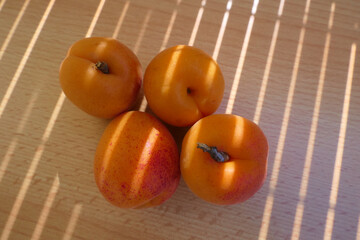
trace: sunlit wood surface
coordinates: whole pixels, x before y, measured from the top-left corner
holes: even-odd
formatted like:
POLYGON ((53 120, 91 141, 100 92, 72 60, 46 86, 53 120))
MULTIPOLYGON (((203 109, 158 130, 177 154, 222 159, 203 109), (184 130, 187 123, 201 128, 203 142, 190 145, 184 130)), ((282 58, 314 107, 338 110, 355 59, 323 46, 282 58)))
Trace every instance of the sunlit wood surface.
MULTIPOLYGON (((223 239, 329 239, 360 240, 360 2, 356 0, 219 0, 89 0, 85 1, 67 0, 0 0, 0 239, 223 239), (106 36, 115 37, 130 47, 138 56, 144 68, 160 50, 178 44, 188 44, 201 48, 217 60, 227 81, 223 100, 218 112, 237 114, 253 120, 259 124, 267 135, 270 148, 267 180, 261 190, 247 202, 231 206, 211 205, 195 197, 182 180, 174 196, 160 207, 144 210, 125 210, 116 208, 107 203, 98 192, 93 175, 93 158, 97 143, 108 122, 83 113, 68 101, 61 92, 58 79, 59 66, 72 42, 87 36, 106 36)), ((179 144, 185 129, 170 128, 179 144)), ((148 111, 145 101, 136 108, 148 111)))

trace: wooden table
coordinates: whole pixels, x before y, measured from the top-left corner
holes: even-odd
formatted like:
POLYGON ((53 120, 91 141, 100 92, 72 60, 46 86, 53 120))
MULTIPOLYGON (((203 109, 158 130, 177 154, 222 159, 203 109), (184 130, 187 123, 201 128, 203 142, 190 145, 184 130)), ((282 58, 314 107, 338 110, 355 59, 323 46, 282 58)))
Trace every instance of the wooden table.
MULTIPOLYGON (((360 240, 360 19, 360 2, 356 0, 254 0, 171 0, 106 0, 0 0, 0 205, 0 239, 207 239, 333 239, 360 240), (58 79, 58 68, 70 45, 84 36, 104 36, 115 37, 130 47, 138 56, 144 68, 160 50, 178 44, 189 44, 204 50, 218 61, 226 80, 226 87, 222 103, 217 112, 241 115, 258 123, 268 137, 270 149, 267 179, 261 190, 245 203, 229 206, 210 205, 194 196, 182 180, 173 197, 161 206, 144 210, 127 210, 114 207, 104 200, 96 187, 93 176, 93 158, 97 143, 108 121, 89 116, 78 109, 62 94, 58 79)), ((179 144, 184 133, 183 129, 171 128, 179 144)))

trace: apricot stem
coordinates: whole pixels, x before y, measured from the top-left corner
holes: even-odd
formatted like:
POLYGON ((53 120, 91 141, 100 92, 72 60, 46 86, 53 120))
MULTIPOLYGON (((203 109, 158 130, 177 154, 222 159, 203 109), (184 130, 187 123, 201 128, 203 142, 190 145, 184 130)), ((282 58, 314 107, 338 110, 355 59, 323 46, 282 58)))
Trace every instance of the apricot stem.
POLYGON ((105 74, 109 74, 109 70, 108 65, 107 63, 102 61, 98 61, 95 65, 96 69, 101 71, 101 72, 105 74))
POLYGON ((207 144, 201 143, 197 143, 197 148, 199 148, 205 152, 209 153, 212 158, 217 162, 225 162, 229 160, 230 159, 229 155, 226 152, 220 151, 216 148, 218 147, 212 146, 208 146, 207 144))

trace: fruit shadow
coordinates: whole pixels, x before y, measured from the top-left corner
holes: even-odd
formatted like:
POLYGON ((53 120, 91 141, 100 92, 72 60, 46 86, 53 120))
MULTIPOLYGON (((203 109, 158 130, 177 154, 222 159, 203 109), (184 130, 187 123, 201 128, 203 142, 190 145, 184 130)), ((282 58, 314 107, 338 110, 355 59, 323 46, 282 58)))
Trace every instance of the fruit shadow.
MULTIPOLYGON (((252 215, 254 211, 245 211, 247 204, 241 205, 232 205, 222 206, 211 204, 202 200, 192 193, 183 180, 181 180, 178 188, 173 197, 160 206, 154 209, 158 212, 171 212, 175 213, 179 219, 188 217, 192 218, 196 215, 201 215, 201 218, 212 220, 208 223, 214 224, 215 222, 220 226, 226 227, 232 224, 222 215, 233 215, 234 211, 238 214, 246 215, 248 219, 253 220, 253 216, 252 215), (220 216, 209 216, 208 208, 216 208, 215 212, 220 216), (185 212, 181 211, 185 209, 185 212)), ((234 177, 241 170, 236 168, 234 165, 228 164, 230 166, 225 165, 218 170, 221 171, 219 179, 222 185, 232 186, 238 180, 234 177)), ((181 153, 182 150, 182 142, 184 137, 191 127, 192 126, 184 127, 177 127, 170 125, 159 119, 169 130, 172 134, 181 153)), ((177 59, 173 71, 181 71, 180 65, 189 59, 184 58, 180 55, 177 59)), ((141 91, 138 100, 135 106, 135 109, 140 109, 144 98, 143 88, 141 91)), ((204 127, 202 125, 199 135, 206 135, 214 127, 204 127)), ((147 103, 144 111, 156 116, 147 103)), ((169 84, 169 88, 176 88, 176 81, 171 81, 166 84, 169 84)), ((231 124, 229 131, 236 133, 235 124, 231 124)), ((239 222, 244 220, 237 218, 239 222)), ((208 67, 208 72, 203 74, 207 75, 209 71, 208 67)), ((173 73, 175 76, 177 73, 173 73)), ((243 128, 242 131, 246 131, 243 128)), ((198 151, 202 151, 199 148, 198 151)))
MULTIPOLYGON (((58 174, 60 185, 50 212, 43 233, 44 236, 57 236, 52 239, 59 239, 63 236, 58 236, 58 231, 66 232, 73 227, 71 235, 75 238, 79 238, 90 233, 95 238, 101 238, 102 234, 106 236, 113 236, 113 231, 103 226, 101 232, 98 225, 94 223, 99 222, 103 222, 106 215, 118 220, 116 226, 123 236, 130 237, 137 232, 134 228, 126 226, 126 222, 130 219, 141 219, 141 216, 149 210, 132 210, 117 208, 106 201, 99 191, 96 185, 94 175, 94 158, 96 147, 104 130, 111 121, 92 117, 80 111, 68 101, 66 100, 60 113, 58 119, 43 155, 43 159, 44 163, 39 165, 38 171, 49 175, 49 179, 45 184, 50 185, 54 175, 58 174), (88 219, 97 219, 89 222, 88 219), (89 123, 81 125, 85 121, 89 123), (86 144, 81 143, 85 140, 86 144)), ((142 180, 137 181, 135 185, 142 184, 143 181, 150 182, 152 181, 149 171, 145 171, 142 180)), ((142 133, 146 136, 150 134, 151 128, 142 133)), ((144 143, 138 145, 139 150, 145 147, 144 143)), ((47 196, 41 196, 42 200, 47 196)), ((155 147, 160 143, 156 142, 155 147)))
MULTIPOLYGON (((164 212, 165 215, 171 213, 176 214, 175 220, 180 222, 186 219, 197 219, 207 224, 212 228, 227 229, 231 226, 235 226, 233 230, 240 236, 241 232, 238 227, 241 223, 248 222, 251 224, 258 224, 259 219, 255 219, 258 209, 253 205, 260 200, 254 195, 244 203, 228 205, 220 205, 207 202, 196 196, 187 186, 184 180, 182 180, 177 191, 170 200, 156 209, 159 212, 164 212)), ((220 187, 221 186, 230 189, 232 185, 236 184, 241 180, 237 178, 242 171, 230 162, 226 163, 218 163, 200 149, 196 149, 200 154, 209 159, 209 164, 215 164, 219 165, 216 172, 220 187)), ((196 132, 198 140, 210 145, 214 145, 219 142, 218 138, 225 138, 228 132, 232 132, 234 139, 237 132, 241 131, 244 137, 245 135, 250 133, 246 130, 246 124, 240 128, 235 126, 240 123, 236 123, 235 121, 227 126, 227 131, 221 132, 218 136, 209 137, 209 132, 214 127, 201 124, 196 132)), ((226 148, 221 145, 217 146, 220 151, 226 148)), ((193 168, 191 162, 188 167, 189 169, 193 168)), ((195 144, 194 148, 198 148, 195 144)))

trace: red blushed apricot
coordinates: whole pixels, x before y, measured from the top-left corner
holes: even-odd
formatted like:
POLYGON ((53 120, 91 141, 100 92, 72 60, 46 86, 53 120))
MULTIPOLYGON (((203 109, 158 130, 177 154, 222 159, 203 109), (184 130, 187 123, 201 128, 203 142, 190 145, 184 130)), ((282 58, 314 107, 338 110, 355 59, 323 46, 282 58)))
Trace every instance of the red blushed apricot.
POLYGON ((96 183, 103 196, 111 203, 116 206, 123 208, 141 208, 159 205, 171 197, 178 185, 180 177, 179 159, 179 155, 176 143, 168 129, 158 120, 150 114, 136 111, 131 111, 122 114, 112 120, 105 130, 99 142, 95 156, 94 169, 96 183))

